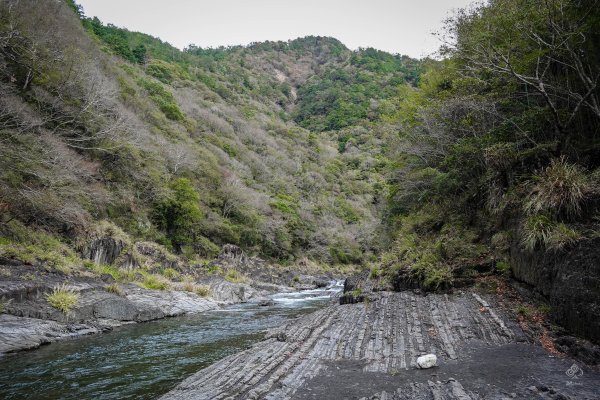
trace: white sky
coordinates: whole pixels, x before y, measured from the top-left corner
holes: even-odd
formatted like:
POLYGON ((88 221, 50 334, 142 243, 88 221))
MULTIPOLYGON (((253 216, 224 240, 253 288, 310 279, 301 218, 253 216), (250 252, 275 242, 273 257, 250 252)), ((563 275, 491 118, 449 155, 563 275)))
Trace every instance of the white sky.
POLYGON ((467 6, 473 0, 212 0, 78 0, 88 17, 96 16, 104 22, 155 36, 181 49, 191 43, 204 47, 216 47, 222 45, 236 45, 267 40, 286 40, 309 35, 330 36, 338 39, 350 48, 369 47, 419 58, 431 54, 439 48, 439 41, 430 34, 440 29, 443 21, 453 9, 467 6))

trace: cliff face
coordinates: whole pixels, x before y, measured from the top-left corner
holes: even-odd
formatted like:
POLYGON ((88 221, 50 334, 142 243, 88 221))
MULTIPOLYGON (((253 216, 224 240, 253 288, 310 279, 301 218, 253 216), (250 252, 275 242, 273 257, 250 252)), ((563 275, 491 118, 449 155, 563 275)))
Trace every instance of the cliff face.
POLYGON ((593 238, 580 241, 573 247, 563 252, 539 251, 531 253, 524 252, 518 245, 513 245, 511 249, 511 268, 515 278, 530 285, 549 300, 552 318, 559 324, 573 332, 596 342, 600 342, 600 253, 598 249, 600 245, 600 238, 593 238))

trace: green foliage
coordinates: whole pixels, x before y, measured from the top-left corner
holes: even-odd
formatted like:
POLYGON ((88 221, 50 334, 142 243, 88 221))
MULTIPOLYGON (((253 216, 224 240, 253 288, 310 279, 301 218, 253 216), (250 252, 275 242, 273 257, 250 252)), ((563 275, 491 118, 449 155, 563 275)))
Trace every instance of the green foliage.
POLYGON ((369 272, 368 278, 373 280, 379 278, 382 274, 382 270, 375 266, 371 268, 369 272))
POLYGON ((510 273, 510 266, 508 262, 500 260, 502 261, 496 261, 496 270, 500 272, 501 274, 505 275, 509 275, 510 273))
POLYGON ((175 101, 172 93, 168 90, 159 82, 147 79, 141 78, 136 82, 147 91, 150 97, 169 120, 182 121, 186 118, 175 101))
POLYGON ((8 235, 4 237, 0 237, 0 256, 15 259, 28 264, 39 264, 46 268, 58 271, 65 274, 69 274, 83 261, 77 256, 73 250, 53 236, 41 230, 36 230, 26 227, 18 221, 14 220, 5 225, 8 229, 8 235))
POLYGON ((155 290, 165 290, 169 289, 169 283, 162 277, 158 275, 148 274, 144 278, 140 284, 143 288, 155 290))
POLYGON ((173 268, 166 268, 162 270, 161 273, 165 278, 170 279, 178 279, 181 275, 181 273, 173 268))
POLYGON ((230 144, 226 143, 223 146, 223 150, 231 157, 235 157, 237 154, 235 150, 230 144))
POLYGON ((203 214, 199 206, 200 197, 187 178, 180 178, 173 181, 169 186, 170 192, 155 204, 154 211, 154 220, 158 227, 165 232, 170 242, 176 250, 180 251, 182 246, 188 244, 193 243, 194 239, 198 234, 199 225, 203 217, 203 214))
POLYGON ((274 208, 285 214, 295 215, 297 211, 298 201, 292 196, 287 195, 280 192, 270 204, 274 208))
POLYGON ((549 166, 543 170, 541 174, 533 176, 533 181, 531 189, 525 205, 526 211, 533 214, 544 212, 564 213, 571 216, 576 216, 581 214, 583 202, 587 199, 597 190, 592 183, 588 175, 577 165, 568 163, 565 158, 561 158, 552 160, 549 166))
POLYGON ((224 277, 227 281, 234 283, 243 283, 247 281, 247 279, 243 274, 238 271, 234 269, 228 269, 224 277))
MULTIPOLYGON (((435 288, 456 282, 469 272, 460 264, 476 266, 484 260, 488 243, 498 258, 508 257, 509 244, 517 242, 526 250, 561 250, 572 246, 584 237, 579 226, 587 224, 598 200, 598 182, 590 172, 598 167, 598 159, 589 155, 597 150, 596 136, 600 126, 597 110, 575 100, 592 94, 583 77, 573 72, 583 65, 590 71, 600 72, 595 39, 599 20, 576 1, 543 2, 518 0, 498 0, 460 11, 447 21, 447 32, 455 38, 455 44, 441 49, 446 58, 443 62, 424 61, 418 89, 405 84, 379 104, 379 118, 381 125, 389 124, 398 131, 387 135, 389 162, 388 203, 389 229, 395 231, 396 243, 381 259, 392 278, 405 279, 412 277, 425 287, 435 288), (520 230, 514 230, 514 238, 499 229, 514 229, 520 221, 520 230), (574 37, 586 38, 576 44, 574 37)), ((503 273, 509 270, 508 262, 498 260, 496 268, 503 273)))
POLYGON ((63 284, 63 285, 54 287, 53 291, 46 295, 46 299, 51 306, 64 313, 64 314, 68 314, 79 301, 80 295, 72 289, 63 284))
POLYGON ((582 234, 571 228, 564 223, 555 221, 543 214, 538 214, 527 217, 522 229, 522 244, 527 250, 532 251, 539 247, 551 250, 561 250, 576 243, 583 238, 582 234))

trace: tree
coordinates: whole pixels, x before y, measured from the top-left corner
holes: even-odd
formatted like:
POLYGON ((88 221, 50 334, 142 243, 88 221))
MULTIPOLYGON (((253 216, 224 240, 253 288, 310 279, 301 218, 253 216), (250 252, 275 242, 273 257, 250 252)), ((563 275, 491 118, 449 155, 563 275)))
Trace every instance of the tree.
POLYGON ((198 234, 199 224, 203 218, 203 214, 199 206, 200 197, 188 179, 184 178, 178 178, 169 185, 171 192, 156 204, 154 214, 154 219, 158 227, 165 232, 171 244, 176 251, 181 251, 182 246, 192 244, 198 234))
POLYGON ((134 58, 138 64, 144 65, 146 62, 146 58, 147 52, 146 48, 144 44, 140 44, 132 50, 132 53, 134 58))

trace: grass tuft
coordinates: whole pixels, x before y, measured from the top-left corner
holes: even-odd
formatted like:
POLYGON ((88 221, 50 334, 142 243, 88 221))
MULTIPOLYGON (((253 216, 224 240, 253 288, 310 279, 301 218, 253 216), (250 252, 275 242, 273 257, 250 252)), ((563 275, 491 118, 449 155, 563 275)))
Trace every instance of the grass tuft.
POLYGON ((79 293, 75 292, 74 290, 69 288, 65 284, 58 286, 53 289, 52 293, 46 294, 46 298, 49 304, 53 307, 57 309, 65 314, 69 313, 78 302, 80 297, 79 293))
POLYGON ((160 276, 148 274, 141 283, 141 286, 147 289, 160 290, 167 290, 169 287, 169 282, 160 276))
POLYGON ((106 286, 105 285, 105 289, 107 292, 115 294, 121 297, 124 297, 126 293, 118 283, 113 283, 106 286))
POLYGON ((541 212, 553 212, 564 213, 570 216, 576 216, 581 214, 582 206, 584 202, 595 190, 592 181, 584 170, 575 164, 568 163, 564 157, 553 160, 550 164, 541 174, 534 176, 533 184, 525 204, 525 210, 530 214, 537 214, 541 212))

